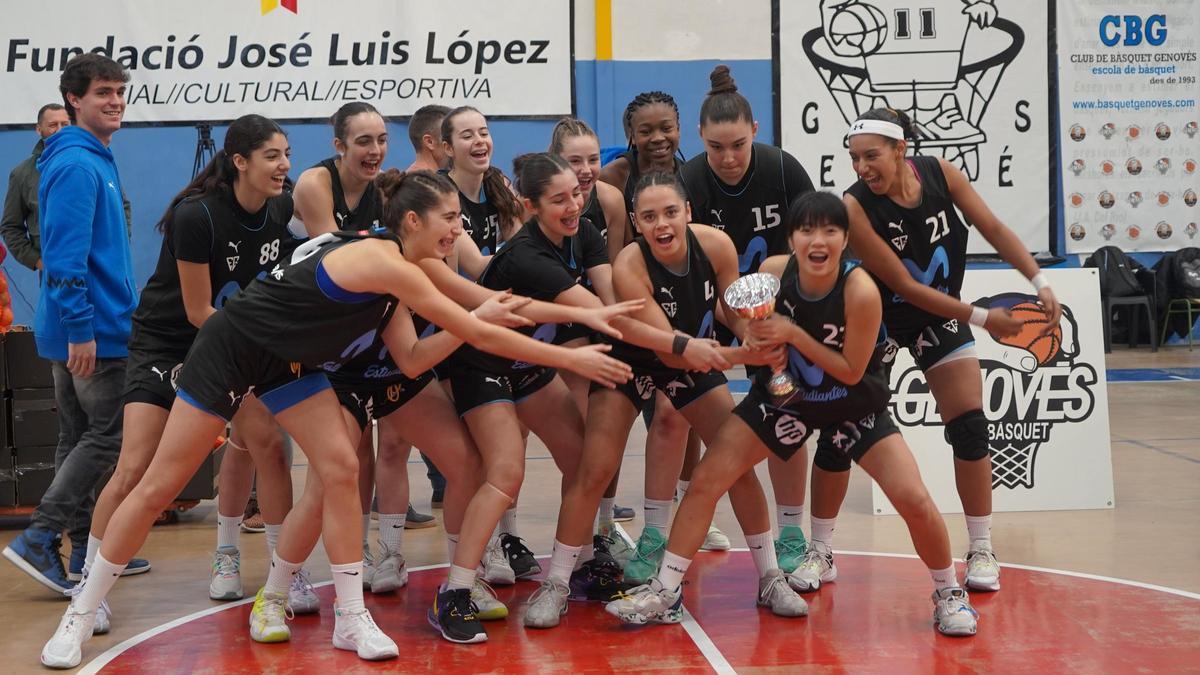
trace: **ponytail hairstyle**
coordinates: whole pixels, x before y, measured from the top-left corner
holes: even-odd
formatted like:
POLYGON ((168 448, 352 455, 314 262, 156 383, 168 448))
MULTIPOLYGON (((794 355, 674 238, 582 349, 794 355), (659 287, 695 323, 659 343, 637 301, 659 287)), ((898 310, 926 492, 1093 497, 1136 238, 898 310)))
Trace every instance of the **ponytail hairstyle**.
MULTIPOLYGON (((496 207, 499 216, 501 236, 506 240, 523 218, 523 210, 502 171, 494 166, 490 166, 483 174, 482 186, 486 199, 496 207)), ((482 114, 477 108, 470 106, 460 106, 449 111, 441 121, 441 138, 444 143, 451 144, 454 128, 453 121, 455 117, 467 112, 482 114)))
POLYGON ((634 148, 632 120, 637 111, 644 107, 659 103, 667 105, 674 110, 676 123, 679 124, 679 110, 676 102, 672 96, 664 92, 655 90, 641 93, 634 97, 627 106, 623 114, 623 126, 628 142, 628 148, 634 148))
POLYGON ((654 171, 641 175, 635 185, 632 200, 636 214, 636 203, 640 196, 646 189, 657 186, 664 186, 672 188, 683 202, 687 204, 687 193, 680 179, 677 174, 659 171, 654 171))
POLYGON ((238 172, 233 163, 233 155, 240 155, 247 158, 276 134, 287 134, 275 121, 257 114, 249 114, 238 118, 227 129, 222 147, 199 174, 172 199, 155 228, 170 239, 175 210, 182 202, 220 193, 232 193, 233 186, 238 178, 238 172))
POLYGON ((519 194, 535 203, 544 195, 547 187, 552 179, 557 175, 563 172, 572 172, 570 165, 560 155, 548 153, 527 153, 514 159, 514 173, 517 177, 516 189, 519 194))
POLYGON ((749 101, 739 92, 728 66, 722 64, 715 67, 709 76, 711 86, 701 106, 700 113, 700 124, 744 121, 749 124, 755 123, 749 101))
MULTIPOLYGON (((900 126, 907 141, 912 141, 914 149, 920 141, 920 134, 908 115, 903 111, 885 107, 872 109, 860 115, 856 121, 863 120, 878 120, 892 123, 900 126)), ((885 137, 886 141, 894 147, 899 143, 896 139, 885 137)))
POLYGON ((420 218, 427 212, 438 207, 442 199, 457 192, 456 186, 443 174, 422 170, 406 173, 393 168, 378 175, 374 181, 384 201, 381 224, 389 230, 398 235, 403 236, 402 230, 405 215, 410 211, 416 212, 420 218))
MULTIPOLYGON (((567 139, 582 136, 587 136, 598 139, 597 133, 584 121, 574 117, 564 117, 557 122, 552 131, 548 152, 555 155, 561 155, 567 139)), ((517 173, 515 167, 513 173, 517 173)))
POLYGON ((827 191, 814 191, 802 195, 791 204, 784 217, 784 225, 789 236, 797 230, 820 227, 824 225, 833 225, 847 232, 849 228, 848 212, 845 205, 839 197, 827 191))
POLYGON ((363 113, 373 113, 382 117, 376 108, 369 103, 362 101, 354 101, 343 105, 331 116, 330 121, 334 129, 334 136, 345 144, 347 140, 348 126, 350 118, 363 113))

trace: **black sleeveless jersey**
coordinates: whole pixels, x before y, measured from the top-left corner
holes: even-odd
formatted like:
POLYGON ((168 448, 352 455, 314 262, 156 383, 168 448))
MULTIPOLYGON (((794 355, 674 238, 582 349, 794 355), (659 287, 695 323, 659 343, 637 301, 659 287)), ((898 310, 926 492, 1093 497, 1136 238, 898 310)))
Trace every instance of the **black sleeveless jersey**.
POLYGON ((262 209, 252 214, 242 208, 230 190, 183 201, 175 208, 170 237, 164 237, 155 271, 145 286, 132 319, 131 343, 140 348, 188 349, 198 330, 188 321, 183 301, 177 261, 208 264, 213 306, 220 310, 229 298, 256 279, 280 270, 283 260, 295 241, 287 226, 293 215, 293 200, 289 193, 268 199, 262 209))
MULTIPOLYGON (((961 219, 950 196, 945 176, 936 157, 918 156, 908 159, 921 184, 921 203, 913 209, 902 208, 886 196, 876 196, 860 179, 846 191, 857 199, 876 233, 888 243, 915 280, 958 299, 965 270, 968 229, 961 219)), ((895 331, 921 328, 929 322, 928 313, 908 303, 876 278, 883 298, 883 317, 885 324, 895 331)))
POLYGON ((775 147, 754 142, 750 166, 740 182, 734 186, 725 185, 711 170, 705 153, 694 157, 683 166, 682 174, 691 207, 692 222, 708 224, 726 232, 732 240, 739 257, 739 273, 744 274, 756 272, 764 259, 772 255, 786 254, 789 250, 787 228, 780 226, 792 200, 814 189, 811 180, 797 160, 789 154, 775 147))
POLYGON ((582 217, 590 221, 606 242, 607 241, 608 231, 608 225, 606 217, 598 196, 598 189, 594 185, 583 211, 582 217))
MULTIPOLYGON (((821 367, 810 362, 794 347, 788 346, 788 370, 799 390, 783 407, 793 412, 811 426, 823 426, 861 417, 882 410, 891 398, 882 363, 887 333, 881 325, 874 352, 861 380, 857 384, 847 385, 825 373, 821 367)), ((839 351, 843 349, 846 311, 844 293, 846 280, 857 266, 857 262, 843 262, 837 282, 826 296, 814 299, 806 298, 800 289, 797 264, 794 257, 789 259, 781 280, 781 288, 776 301, 775 312, 787 317, 822 344, 839 351)), ((765 389, 770 372, 766 368, 757 375, 754 385, 766 400, 771 400, 765 389)))
MULTIPOLYGON (((640 236, 637 228, 633 202, 635 189, 641 176, 639 171, 636 148, 631 148, 619 156, 626 158, 630 167, 629 174, 623 189, 623 195, 626 209, 629 219, 629 225, 635 237, 640 236)), ((676 176, 682 181, 682 170, 683 164, 677 157, 674 161, 674 168, 676 176)))
MULTIPOLYGON (((335 371, 329 373, 329 379, 336 388, 380 387, 408 380, 394 360, 383 341, 384 323, 378 332, 370 346, 360 352, 345 362, 335 371)), ((419 314, 409 311, 418 340, 432 335, 438 328, 419 314)))
POLYGON ((336 233, 325 233, 298 247, 280 274, 272 274, 227 301, 224 311, 231 324, 250 341, 281 359, 332 372, 336 371, 376 344, 376 338, 390 319, 397 305, 396 298, 386 294, 348 292, 340 288, 329 278, 322 265, 323 258, 340 247, 357 245, 359 239, 344 239, 336 233))
POLYGON ((373 182, 368 183, 355 209, 348 207, 336 164, 336 158, 327 158, 315 166, 324 168, 329 172, 334 206, 334 216, 340 230, 347 231, 367 230, 377 225, 382 217, 382 199, 379 191, 373 182))
MULTIPOLYGON (((717 288, 717 274, 690 226, 686 232, 688 251, 687 266, 683 274, 677 274, 663 266, 653 255, 645 239, 637 240, 653 289, 654 300, 666 315, 673 330, 699 338, 710 338, 714 336, 717 288)), ((611 355, 637 369, 667 369, 654 352, 628 343, 614 340, 611 355)))
MULTIPOLYGON (((481 190, 478 202, 463 193, 460 187, 458 191, 463 228, 476 244, 483 255, 493 255, 501 246, 500 232, 500 218, 499 211, 491 202, 487 200, 485 191, 481 190)), ((450 179, 449 173, 443 170, 443 175, 450 179)))
MULTIPOLYGON (((531 219, 491 260, 480 277, 479 284, 493 290, 511 290, 516 294, 547 302, 553 302, 557 296, 582 281, 588 268, 608 262, 603 239, 589 221, 581 220, 578 235, 564 238, 562 246, 557 246, 545 236, 535 218, 531 219)), ((465 344, 455 355, 456 361, 487 372, 504 373, 528 369, 534 365, 482 352, 465 344)), ((514 329, 539 341, 554 343, 559 327, 556 323, 514 329)))

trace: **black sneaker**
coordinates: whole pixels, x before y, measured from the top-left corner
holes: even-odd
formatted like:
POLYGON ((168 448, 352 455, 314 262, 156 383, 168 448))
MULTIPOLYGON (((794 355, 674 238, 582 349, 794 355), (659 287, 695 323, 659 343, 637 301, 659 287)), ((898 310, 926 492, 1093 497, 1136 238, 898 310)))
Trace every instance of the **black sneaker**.
POLYGON ((435 602, 427 613, 427 619, 432 626, 439 631, 443 638, 454 643, 476 643, 486 641, 487 635, 475 612, 475 607, 471 599, 471 589, 439 590, 435 595, 435 602))
POLYGON ((530 549, 524 544, 522 539, 509 533, 500 533, 500 540, 501 546, 517 579, 528 579, 540 573, 542 569, 530 549))
POLYGON ((571 575, 569 600, 608 602, 614 599, 620 594, 636 585, 624 581, 621 567, 606 554, 607 560, 598 556, 586 562, 571 575))

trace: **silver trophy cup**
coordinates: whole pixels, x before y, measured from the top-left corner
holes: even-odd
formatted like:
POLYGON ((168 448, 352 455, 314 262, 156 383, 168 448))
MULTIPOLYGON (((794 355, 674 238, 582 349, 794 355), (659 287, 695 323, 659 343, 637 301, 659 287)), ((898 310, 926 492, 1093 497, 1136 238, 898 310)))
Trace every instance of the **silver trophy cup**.
MULTIPOLYGON (((724 297, 726 305, 741 317, 750 320, 764 320, 774 313, 776 296, 780 288, 780 280, 774 276, 764 273, 754 273, 739 278, 727 288, 724 297)), ((777 399, 786 399, 793 395, 797 388, 795 381, 788 373, 778 369, 767 382, 767 392, 777 399)))

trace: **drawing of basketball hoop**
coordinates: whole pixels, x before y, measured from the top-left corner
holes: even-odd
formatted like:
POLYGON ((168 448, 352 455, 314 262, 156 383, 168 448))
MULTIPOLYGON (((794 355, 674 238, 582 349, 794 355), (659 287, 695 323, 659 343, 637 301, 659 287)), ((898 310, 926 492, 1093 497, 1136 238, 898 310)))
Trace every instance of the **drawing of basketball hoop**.
POLYGON ((943 3, 943 7, 929 8, 900 0, 853 0, 829 5, 822 3, 823 26, 811 30, 802 37, 802 49, 822 78, 848 125, 868 110, 884 106, 907 112, 921 136, 913 146, 914 155, 931 148, 959 167, 974 181, 979 175, 979 145, 987 140, 980 124, 1007 66, 1012 63, 1024 44, 1023 29, 1007 19, 996 18, 988 28, 977 28, 961 10, 961 3, 943 3))

